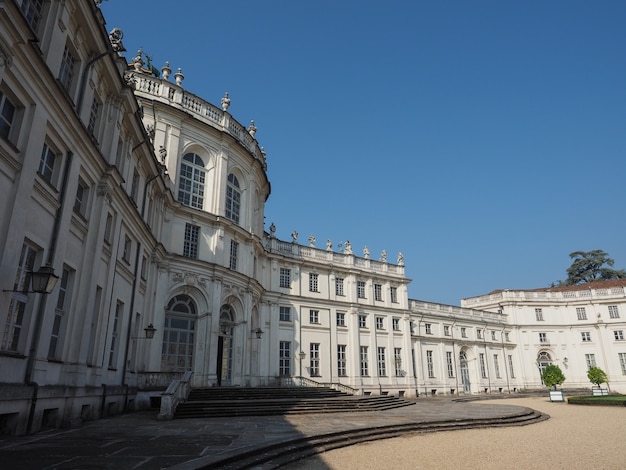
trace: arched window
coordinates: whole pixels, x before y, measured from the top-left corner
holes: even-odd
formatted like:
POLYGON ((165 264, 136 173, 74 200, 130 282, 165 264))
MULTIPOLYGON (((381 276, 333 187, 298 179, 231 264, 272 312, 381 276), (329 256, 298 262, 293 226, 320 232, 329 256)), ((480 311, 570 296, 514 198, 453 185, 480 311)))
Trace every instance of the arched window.
POLYGON ((179 185, 178 196, 178 201, 185 205, 200 209, 204 208, 203 207, 205 176, 205 164, 201 157, 194 153, 188 153, 183 156, 180 167, 179 185))
POLYGON ((549 352, 545 351, 541 351, 538 355, 537 360, 537 365, 541 379, 542 385, 543 383, 543 371, 547 366, 552 364, 552 360, 550 355, 549 352))
POLYGON ((161 367, 161 372, 183 372, 191 370, 192 364, 195 330, 196 307, 192 299, 186 295, 178 295, 171 299, 166 309, 162 350, 161 367))
POLYGON ((236 223, 239 223, 241 198, 241 192, 239 182, 236 176, 232 173, 228 175, 228 179, 226 197, 226 217, 236 223))

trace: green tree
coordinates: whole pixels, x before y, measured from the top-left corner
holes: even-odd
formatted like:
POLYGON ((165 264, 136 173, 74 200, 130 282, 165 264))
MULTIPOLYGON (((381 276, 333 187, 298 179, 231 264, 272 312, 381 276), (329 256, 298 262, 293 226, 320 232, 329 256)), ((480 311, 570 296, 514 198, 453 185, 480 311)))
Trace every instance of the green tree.
POLYGON ((608 254, 602 250, 593 250, 588 252, 580 251, 572 252, 569 256, 574 260, 571 265, 567 270, 568 278, 564 281, 559 281, 559 285, 564 286, 569 286, 583 284, 593 281, 602 280, 619 279, 626 278, 626 271, 613 269, 610 267, 614 265, 614 260, 610 258, 608 254))
POLYGON ((562 371, 559 366, 555 365, 547 365, 543 370, 542 375, 542 379, 544 383, 548 388, 553 387, 556 391, 556 386, 561 384, 565 381, 565 377, 562 371))
POLYGON ((608 379, 607 375, 603 370, 598 367, 590 367, 587 373, 587 376, 591 383, 595 384, 599 387, 603 383, 608 383, 608 379))

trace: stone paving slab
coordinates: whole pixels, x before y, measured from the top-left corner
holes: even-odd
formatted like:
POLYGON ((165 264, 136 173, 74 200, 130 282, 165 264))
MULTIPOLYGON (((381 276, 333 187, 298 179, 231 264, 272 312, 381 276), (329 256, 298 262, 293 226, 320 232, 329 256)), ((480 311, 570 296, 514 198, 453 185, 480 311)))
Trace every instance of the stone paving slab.
POLYGON ((178 470, 195 469, 256 448, 306 437, 357 429, 411 423, 434 423, 439 421, 477 419, 496 419, 515 415, 525 408, 510 405, 492 404, 487 401, 460 403, 444 399, 431 398, 417 401, 413 406, 381 412, 362 412, 304 415, 222 418, 197 418, 157 421, 155 412, 140 412, 92 421, 78 428, 60 431, 49 431, 26 437, 0 436, 0 468, 28 470, 59 469, 113 469, 117 470, 134 469, 148 470, 170 468, 178 470))

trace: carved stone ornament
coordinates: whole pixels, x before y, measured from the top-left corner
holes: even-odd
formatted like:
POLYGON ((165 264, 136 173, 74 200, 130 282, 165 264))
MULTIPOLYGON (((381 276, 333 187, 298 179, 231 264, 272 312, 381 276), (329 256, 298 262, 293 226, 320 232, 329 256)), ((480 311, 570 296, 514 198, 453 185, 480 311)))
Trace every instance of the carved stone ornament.
POLYGON ((123 35, 124 37, 123 31, 119 28, 115 28, 110 31, 109 36, 109 40, 111 44, 111 47, 114 52, 122 52, 126 51, 123 45, 122 41, 123 35))
POLYGON ((223 111, 227 111, 230 105, 231 100, 230 100, 228 92, 225 92, 224 96, 221 100, 222 107, 223 111))
POLYGON ((182 68, 178 68, 178 70, 176 74, 174 75, 175 79, 177 85, 181 86, 183 79, 184 81, 184 76, 182 72, 182 68))
POLYGON ((249 125, 248 132, 253 138, 257 130, 257 128, 254 123, 254 120, 251 120, 250 127, 249 125))
POLYGON ((0 44, 0 67, 5 67, 3 66, 11 67, 12 63, 13 63, 12 56, 9 55, 6 51, 4 47, 0 44))
POLYGON ((167 80, 168 80, 170 75, 172 71, 170 67, 169 68, 169 63, 167 60, 165 63, 165 66, 161 68, 161 72, 164 79, 167 80))

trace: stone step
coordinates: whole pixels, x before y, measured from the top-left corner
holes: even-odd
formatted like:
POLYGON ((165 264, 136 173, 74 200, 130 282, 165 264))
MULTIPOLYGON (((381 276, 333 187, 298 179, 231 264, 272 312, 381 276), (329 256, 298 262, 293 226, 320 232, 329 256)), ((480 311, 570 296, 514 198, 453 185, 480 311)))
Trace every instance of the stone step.
POLYGON ((530 409, 524 409, 520 413, 506 417, 499 418, 452 420, 443 420, 439 422, 415 423, 358 429, 336 433, 325 434, 307 438, 300 438, 289 441, 267 446, 260 446, 247 452, 230 456, 204 467, 206 469, 220 468, 225 470, 254 468, 260 470, 266 470, 278 468, 287 464, 327 451, 360 443, 402 436, 408 434, 417 433, 504 426, 518 426, 532 424, 549 418, 549 416, 530 409))
POLYGON ((411 405, 415 403, 392 396, 353 396, 330 389, 310 388, 278 388, 273 390, 265 389, 227 389, 223 390, 205 389, 196 389, 191 392, 188 400, 178 405, 175 414, 175 419, 190 418, 253 416, 348 412, 375 411, 383 411, 411 405), (328 394, 329 390, 333 392, 328 394))

